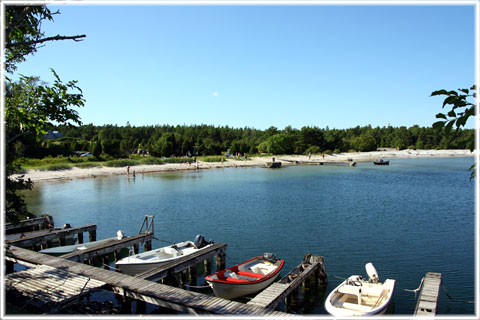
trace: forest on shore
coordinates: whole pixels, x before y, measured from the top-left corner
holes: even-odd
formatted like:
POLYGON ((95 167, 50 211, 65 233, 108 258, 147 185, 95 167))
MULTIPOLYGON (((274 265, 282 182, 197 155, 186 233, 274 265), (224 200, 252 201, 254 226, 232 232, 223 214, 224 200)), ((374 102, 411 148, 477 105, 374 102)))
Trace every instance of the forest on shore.
POLYGON ((38 158, 74 155, 79 152, 89 152, 95 156, 107 156, 115 158, 123 158, 136 153, 143 152, 155 157, 218 155, 228 152, 232 154, 257 154, 261 153, 276 154, 315 154, 359 151, 363 152, 376 150, 380 148, 413 149, 474 149, 474 129, 458 129, 447 134, 442 130, 436 130, 431 127, 414 126, 410 127, 374 127, 368 126, 345 129, 335 129, 312 127, 307 126, 297 129, 288 126, 282 130, 272 126, 265 130, 250 128, 234 128, 227 126, 199 125, 181 125, 131 126, 128 122, 126 126, 109 125, 97 126, 92 124, 76 126, 62 126, 50 127, 48 131, 57 131, 64 137, 38 140, 32 135, 26 135, 15 142, 15 151, 18 156, 26 158, 38 158))

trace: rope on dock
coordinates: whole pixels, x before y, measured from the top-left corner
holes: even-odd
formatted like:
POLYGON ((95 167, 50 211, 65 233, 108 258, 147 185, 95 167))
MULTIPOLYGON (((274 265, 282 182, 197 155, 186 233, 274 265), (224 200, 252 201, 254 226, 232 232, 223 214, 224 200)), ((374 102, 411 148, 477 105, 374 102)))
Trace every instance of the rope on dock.
POLYGON ((415 294, 415 299, 417 295, 417 293, 421 288, 424 281, 424 276, 421 280, 419 287, 413 290, 407 289, 403 289, 406 291, 410 292, 414 292, 415 294))

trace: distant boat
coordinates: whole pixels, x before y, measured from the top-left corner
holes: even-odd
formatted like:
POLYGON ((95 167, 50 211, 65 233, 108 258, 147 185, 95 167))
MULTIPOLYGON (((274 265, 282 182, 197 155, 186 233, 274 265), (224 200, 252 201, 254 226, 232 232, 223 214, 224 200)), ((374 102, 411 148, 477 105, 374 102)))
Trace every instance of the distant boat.
POLYGON ((389 160, 380 159, 376 159, 378 160, 373 161, 374 165, 389 165, 389 160))
POLYGON ((213 241, 206 242, 202 235, 197 235, 194 241, 186 241, 160 248, 129 256, 116 262, 116 266, 123 273, 131 275, 135 275, 163 265, 170 262, 192 254, 202 249, 212 245, 213 241))
POLYGON ((117 237, 114 237, 100 240, 83 243, 71 245, 55 247, 51 248, 44 249, 39 251, 41 253, 48 254, 56 256, 59 256, 79 250, 85 250, 103 243, 113 240, 120 240, 124 238, 124 234, 121 230, 117 230, 117 237))
POLYGON ((369 316, 385 313, 391 301, 395 284, 395 280, 390 279, 386 279, 384 283, 378 282, 378 274, 372 263, 366 263, 366 270, 369 276, 368 282, 360 276, 356 275, 351 276, 343 282, 329 294, 326 300, 325 305, 327 312, 336 317, 369 316))
POLYGON ((274 254, 265 254, 263 257, 259 256, 246 261, 227 269, 215 273, 204 278, 214 291, 215 296, 226 299, 230 299, 251 294, 262 290, 272 284, 279 275, 284 264, 284 260, 277 259, 274 254))

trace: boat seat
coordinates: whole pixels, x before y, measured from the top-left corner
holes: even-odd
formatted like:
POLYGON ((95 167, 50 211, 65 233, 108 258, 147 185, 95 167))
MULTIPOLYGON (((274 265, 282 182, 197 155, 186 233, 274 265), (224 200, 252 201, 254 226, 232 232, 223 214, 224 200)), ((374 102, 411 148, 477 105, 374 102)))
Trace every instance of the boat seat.
MULTIPOLYGON (((345 286, 341 286, 338 290, 339 293, 357 295, 357 297, 360 293, 360 289, 363 287, 358 286, 348 285, 343 285, 345 286)), ((362 288, 362 293, 363 293, 363 289, 362 288)))
POLYGON ((367 312, 372 310, 372 308, 368 306, 351 303, 345 302, 337 302, 333 304, 335 307, 345 309, 357 311, 362 312, 367 312))
POLYGON ((383 288, 381 287, 374 288, 370 287, 362 287, 362 291, 361 292, 363 296, 381 297, 379 296, 381 296, 383 292, 383 288))
POLYGON ((240 270, 236 272, 238 275, 243 276, 254 278, 258 278, 257 279, 264 277, 265 275, 257 273, 256 273, 245 271, 240 270))

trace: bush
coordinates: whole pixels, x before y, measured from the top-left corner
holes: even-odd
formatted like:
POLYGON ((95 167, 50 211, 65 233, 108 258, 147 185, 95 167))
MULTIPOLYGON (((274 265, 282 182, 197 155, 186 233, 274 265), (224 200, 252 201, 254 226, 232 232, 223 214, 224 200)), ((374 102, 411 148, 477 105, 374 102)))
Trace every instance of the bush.
POLYGON ((330 150, 326 150, 322 153, 325 155, 325 154, 327 155, 331 155, 334 153, 330 150))
POLYGON ((122 167, 139 165, 140 163, 139 161, 126 159, 123 159, 119 160, 115 160, 107 161, 104 165, 108 167, 122 167))
POLYGON ((305 151, 304 155, 305 154, 307 155, 311 153, 312 154, 321 154, 321 148, 318 146, 311 146, 305 151))
POLYGON ((140 157, 138 161, 141 163, 139 164, 150 165, 159 164, 163 164, 165 163, 163 159, 155 157, 154 157, 148 156, 150 157, 140 157))

